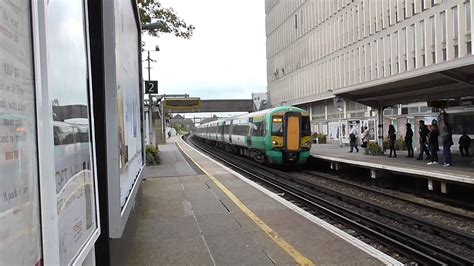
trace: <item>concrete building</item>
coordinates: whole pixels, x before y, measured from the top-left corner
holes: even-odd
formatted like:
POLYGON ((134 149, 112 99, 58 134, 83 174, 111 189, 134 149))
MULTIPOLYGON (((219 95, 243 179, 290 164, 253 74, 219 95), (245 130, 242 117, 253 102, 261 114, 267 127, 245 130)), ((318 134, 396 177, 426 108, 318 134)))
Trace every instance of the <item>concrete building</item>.
POLYGON ((267 103, 268 101, 266 92, 262 92, 264 93, 252 93, 253 106, 253 110, 255 111, 262 110, 266 108, 267 108, 267 103))
POLYGON ((403 136, 406 122, 414 124, 417 119, 438 117, 440 111, 468 113, 472 118, 474 111, 471 104, 447 108, 433 103, 428 106, 428 101, 452 99, 459 103, 474 96, 472 78, 474 60, 471 39, 473 4, 468 0, 345 0, 336 1, 314 0, 266 0, 267 74, 269 100, 273 106, 285 104, 297 105, 310 110, 313 130, 329 135, 329 141, 339 141, 341 136, 345 136, 349 125, 369 126, 373 140, 382 134, 377 130, 378 114, 384 114, 384 124, 400 125, 399 132, 403 136), (341 98, 335 99, 335 94, 341 98))

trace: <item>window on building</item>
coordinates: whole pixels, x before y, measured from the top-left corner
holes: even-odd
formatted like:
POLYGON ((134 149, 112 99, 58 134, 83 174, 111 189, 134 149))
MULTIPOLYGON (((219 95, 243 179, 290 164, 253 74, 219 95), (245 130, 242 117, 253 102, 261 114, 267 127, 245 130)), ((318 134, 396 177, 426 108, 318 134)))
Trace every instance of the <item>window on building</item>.
POLYGON ((466 29, 467 33, 470 33, 471 31, 471 1, 469 0, 463 5, 465 5, 466 15, 466 29))
MULTIPOLYGON (((421 38, 421 47, 424 51, 425 47, 425 22, 424 20, 420 22, 421 38)), ((416 39, 415 37, 414 39, 416 39)))
POLYGON ((452 8, 453 18, 453 36, 457 41, 458 35, 458 11, 457 6, 456 6, 452 8))
POLYGON ((446 42, 447 38, 447 23, 446 12, 441 12, 440 14, 442 26, 442 42, 446 42))

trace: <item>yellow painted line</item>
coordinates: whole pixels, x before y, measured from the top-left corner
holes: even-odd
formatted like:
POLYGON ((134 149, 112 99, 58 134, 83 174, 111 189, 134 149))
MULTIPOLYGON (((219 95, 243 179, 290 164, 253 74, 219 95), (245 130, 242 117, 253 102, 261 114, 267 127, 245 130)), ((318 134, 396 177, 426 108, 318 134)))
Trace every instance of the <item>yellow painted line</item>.
POLYGON ((263 231, 281 248, 290 256, 300 265, 315 265, 312 261, 304 256, 294 248, 294 247, 281 237, 246 206, 228 189, 219 181, 211 174, 208 172, 191 157, 180 145, 178 140, 177 144, 186 155, 218 186, 240 209, 244 213, 254 222, 259 226, 262 231, 263 231))

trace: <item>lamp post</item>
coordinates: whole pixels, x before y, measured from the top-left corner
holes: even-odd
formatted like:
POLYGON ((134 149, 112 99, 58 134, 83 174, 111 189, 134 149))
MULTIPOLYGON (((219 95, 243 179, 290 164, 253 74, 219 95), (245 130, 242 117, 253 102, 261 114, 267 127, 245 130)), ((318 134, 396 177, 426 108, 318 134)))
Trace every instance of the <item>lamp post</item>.
MULTIPOLYGON (((149 102, 148 111, 148 119, 149 117, 148 126, 149 128, 148 133, 148 143, 149 145, 153 144, 152 138, 153 132, 153 109, 154 107, 153 96, 150 92, 148 95, 149 102)), ((157 51, 156 52, 160 51, 159 47, 160 46, 156 45, 154 50, 146 50, 147 52, 147 58, 144 60, 147 61, 148 79, 148 81, 151 81, 151 62, 156 62, 156 60, 151 59, 150 55, 150 51, 151 52, 157 51)))
MULTIPOLYGON (((154 104, 152 95, 150 93, 149 96, 149 106, 148 110, 149 122, 148 143, 151 144, 154 142, 151 140, 153 129, 152 130, 153 124, 153 118, 152 116, 154 104)), ((164 25, 161 21, 157 21, 152 23, 141 25, 141 30, 157 30, 163 27, 164 25)), ((151 78, 151 65, 150 67, 151 61, 155 62, 157 61, 152 60, 150 56, 150 52, 153 51, 160 51, 160 50, 157 44, 154 50, 147 50, 147 58, 148 59, 144 60, 148 62, 147 70, 148 68, 148 79, 150 82, 151 78)))

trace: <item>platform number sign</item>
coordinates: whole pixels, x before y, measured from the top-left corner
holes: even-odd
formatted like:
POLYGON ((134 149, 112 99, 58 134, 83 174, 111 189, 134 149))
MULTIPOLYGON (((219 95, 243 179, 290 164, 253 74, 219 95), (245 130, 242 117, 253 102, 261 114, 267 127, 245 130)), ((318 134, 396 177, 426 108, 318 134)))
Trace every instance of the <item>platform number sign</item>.
POLYGON ((156 80, 153 80, 149 81, 145 81, 145 93, 148 94, 157 94, 158 92, 158 81, 156 80))

